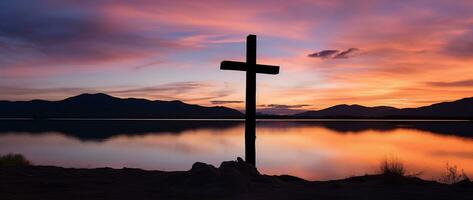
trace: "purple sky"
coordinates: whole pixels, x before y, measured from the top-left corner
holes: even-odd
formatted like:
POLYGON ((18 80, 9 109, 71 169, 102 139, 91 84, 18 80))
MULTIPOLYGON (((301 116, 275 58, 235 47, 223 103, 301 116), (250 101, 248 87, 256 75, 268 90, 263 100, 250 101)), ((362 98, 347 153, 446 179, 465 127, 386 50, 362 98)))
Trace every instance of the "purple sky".
POLYGON ((166 100, 178 99, 190 103, 206 105, 222 105, 237 108, 243 108, 245 73, 219 70, 220 60, 245 60, 245 36, 251 33, 258 35, 258 63, 281 65, 281 74, 274 76, 258 75, 258 103, 261 109, 277 109, 282 113, 293 110, 318 109, 338 104, 385 105, 400 107, 412 107, 473 96, 473 1, 376 1, 370 0, 348 1, 182 1, 139 0, 131 1, 48 1, 2 0, 0 6, 0 99, 13 100, 45 99, 56 100, 86 92, 90 93, 103 92, 120 97, 133 97, 166 100))

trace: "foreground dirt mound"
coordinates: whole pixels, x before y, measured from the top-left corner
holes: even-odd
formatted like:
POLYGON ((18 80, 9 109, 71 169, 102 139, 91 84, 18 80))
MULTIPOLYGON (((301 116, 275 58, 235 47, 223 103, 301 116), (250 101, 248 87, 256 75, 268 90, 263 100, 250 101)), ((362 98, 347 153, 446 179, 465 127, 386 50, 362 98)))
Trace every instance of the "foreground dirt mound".
POLYGON ((288 175, 278 176, 269 176, 260 174, 256 168, 245 163, 241 159, 223 162, 218 168, 201 162, 195 163, 189 171, 170 172, 156 171, 148 171, 137 169, 113 169, 109 168, 91 169, 76 169, 46 166, 0 167, 0 199, 125 199, 283 199, 427 199, 473 199, 473 184, 469 181, 464 181, 458 184, 450 185, 410 177, 377 175, 355 177, 342 180, 318 182, 312 182, 288 175))
POLYGON ((275 176, 271 176, 261 175, 254 166, 247 164, 240 158, 235 161, 228 161, 224 162, 217 168, 211 165, 199 162, 195 163, 189 171, 175 174, 167 177, 163 182, 165 183, 166 190, 182 194, 186 193, 194 195, 204 195, 207 197, 226 197, 250 192, 258 190, 269 190, 283 187, 287 185, 286 181, 275 176))

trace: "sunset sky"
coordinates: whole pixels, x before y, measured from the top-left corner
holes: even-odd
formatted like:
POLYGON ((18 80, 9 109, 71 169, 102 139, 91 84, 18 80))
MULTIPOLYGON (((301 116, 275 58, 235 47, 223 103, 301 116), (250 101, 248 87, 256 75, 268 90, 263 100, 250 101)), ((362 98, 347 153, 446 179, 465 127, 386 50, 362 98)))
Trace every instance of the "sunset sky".
POLYGON ((130 97, 165 100, 181 100, 188 103, 210 106, 219 105, 241 109, 244 105, 245 73, 219 70, 220 60, 245 60, 245 39, 248 34, 256 34, 258 38, 258 63, 282 66, 279 75, 257 75, 257 102, 260 109, 300 110, 325 108, 337 104, 359 104, 367 106, 385 105, 399 107, 414 107, 473 96, 473 0, 443 1, 377 1, 373 0, 345 1, 312 1, 306 0, 274 1, 168 1, 152 0, 108 1, 104 0, 82 1, 47 0, 43 1, 1 0, 0 5, 0 100, 26 100, 35 99, 58 100, 78 94, 103 92, 118 97, 130 97))

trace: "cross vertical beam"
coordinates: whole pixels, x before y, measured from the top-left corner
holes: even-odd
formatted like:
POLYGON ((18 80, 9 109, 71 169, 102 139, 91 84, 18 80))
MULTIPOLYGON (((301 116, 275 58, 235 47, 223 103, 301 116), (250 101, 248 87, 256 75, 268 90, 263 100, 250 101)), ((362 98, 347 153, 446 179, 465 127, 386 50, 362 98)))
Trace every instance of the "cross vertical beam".
POLYGON ((255 131, 256 125, 256 74, 255 70, 256 66, 256 35, 247 35, 246 60, 247 67, 246 74, 246 103, 245 110, 246 108, 245 129, 245 158, 246 162, 255 166, 256 162, 256 150, 255 143, 256 135, 255 131))
POLYGON ((255 142, 256 136, 255 132, 256 126, 256 73, 265 74, 272 74, 274 75, 279 73, 279 66, 256 64, 256 35, 247 35, 246 62, 230 61, 222 61, 220 68, 222 70, 227 70, 246 71, 246 103, 245 107, 246 111, 245 120, 245 161, 250 164, 256 166, 256 151, 255 142))

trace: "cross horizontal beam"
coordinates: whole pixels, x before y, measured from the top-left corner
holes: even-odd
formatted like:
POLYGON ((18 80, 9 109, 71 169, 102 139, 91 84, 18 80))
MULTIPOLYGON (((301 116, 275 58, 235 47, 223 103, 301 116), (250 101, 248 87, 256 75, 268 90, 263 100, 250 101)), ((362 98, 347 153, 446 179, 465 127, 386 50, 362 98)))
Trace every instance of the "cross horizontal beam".
MULTIPOLYGON (((223 70, 230 70, 243 71, 247 71, 247 63, 243 62, 231 61, 222 61, 221 64, 220 69, 223 70)), ((257 73, 268 74, 278 74, 279 72, 279 66, 266 65, 256 64, 255 68, 255 72, 257 73)))

